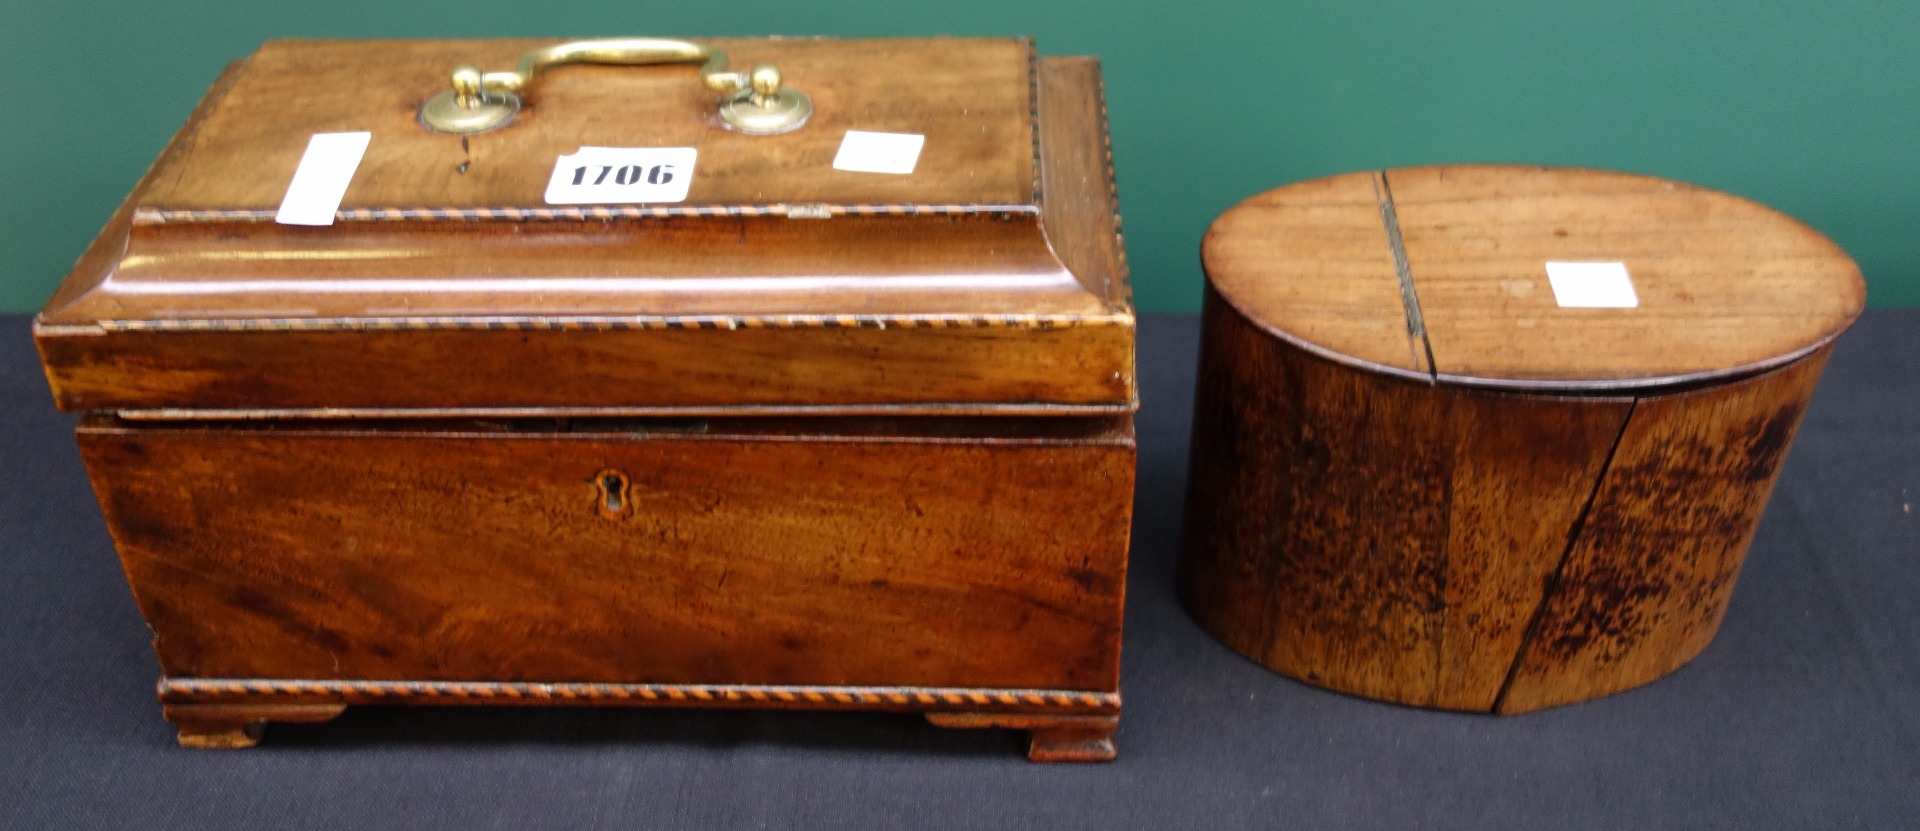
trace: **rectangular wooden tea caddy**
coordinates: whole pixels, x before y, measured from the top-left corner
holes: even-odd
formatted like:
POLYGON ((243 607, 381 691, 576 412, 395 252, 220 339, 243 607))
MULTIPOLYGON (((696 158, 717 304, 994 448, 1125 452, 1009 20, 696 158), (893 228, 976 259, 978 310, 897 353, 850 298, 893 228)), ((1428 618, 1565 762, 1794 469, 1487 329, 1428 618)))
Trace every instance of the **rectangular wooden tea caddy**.
POLYGON ((35 336, 60 407, 83 412, 78 443, 163 670, 158 694, 184 745, 246 746, 267 721, 325 721, 352 704, 573 704, 893 710, 925 713, 936 725, 1028 729, 1034 760, 1111 759, 1135 452, 1133 327, 1096 60, 1040 57, 1025 39, 631 41, 275 41, 228 69, 37 318, 35 336), (329 224, 288 224, 289 183, 315 163, 316 134, 369 133, 329 224), (861 132, 919 145, 917 156, 860 157, 861 132))

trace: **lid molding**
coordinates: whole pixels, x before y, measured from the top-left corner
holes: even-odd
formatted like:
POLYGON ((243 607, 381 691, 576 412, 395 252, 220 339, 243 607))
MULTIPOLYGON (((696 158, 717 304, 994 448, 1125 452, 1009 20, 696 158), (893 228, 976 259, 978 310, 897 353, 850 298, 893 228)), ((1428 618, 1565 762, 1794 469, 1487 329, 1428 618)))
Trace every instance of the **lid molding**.
MULTIPOLYGON (((550 409, 615 415, 793 409, 811 414, 940 413, 1079 415, 1133 411, 1133 317, 1096 61, 1037 57, 1029 39, 878 41, 722 41, 740 57, 781 50, 823 109, 802 131, 765 138, 717 134, 719 144, 750 139, 768 154, 736 170, 717 163, 703 169, 722 192, 744 192, 740 171, 804 168, 794 182, 826 174, 832 142, 791 143, 849 111, 851 85, 820 70, 899 58, 955 67, 929 89, 970 91, 964 73, 980 66, 1000 108, 958 116, 955 96, 870 111, 862 127, 915 127, 929 136, 923 165, 958 152, 960 172, 844 175, 923 200, 832 203, 804 187, 809 201, 502 208, 515 200, 385 199, 440 207, 380 209, 350 193, 334 226, 281 225, 250 183, 205 206, 167 195, 223 192, 221 142, 304 143, 312 118, 234 133, 232 114, 256 106, 275 85, 251 82, 252 73, 325 62, 341 50, 386 54, 396 76, 422 73, 461 42, 275 42, 229 70, 84 256, 34 324, 49 378, 62 408, 227 419, 243 413, 353 417, 400 412, 472 414, 550 409)), ((597 80, 590 74, 546 79, 537 94, 587 95, 597 80)), ((540 119, 565 109, 548 106, 480 139, 559 128, 540 119)), ((396 191, 421 180, 392 182, 363 168, 354 185, 396 191)), ((437 183, 473 175, 422 163, 437 183)), ((460 142, 409 124, 419 141, 460 142)), ((515 50, 525 42, 486 42, 515 50)))
POLYGON ((1247 319, 1328 359, 1430 384, 1537 393, 1600 394, 1615 391, 1665 391, 1745 377, 1790 363, 1833 341, 1864 309, 1865 285, 1856 266, 1831 240, 1776 210, 1724 193, 1648 176, 1573 168, 1512 165, 1440 165, 1348 174, 1287 186, 1251 198, 1225 213, 1210 230, 1202 252, 1211 286, 1247 319), (1549 285, 1547 262, 1617 263, 1631 281, 1635 303, 1613 307, 1563 306, 1549 285), (1361 203, 1378 193, 1378 210, 1370 218, 1361 203))

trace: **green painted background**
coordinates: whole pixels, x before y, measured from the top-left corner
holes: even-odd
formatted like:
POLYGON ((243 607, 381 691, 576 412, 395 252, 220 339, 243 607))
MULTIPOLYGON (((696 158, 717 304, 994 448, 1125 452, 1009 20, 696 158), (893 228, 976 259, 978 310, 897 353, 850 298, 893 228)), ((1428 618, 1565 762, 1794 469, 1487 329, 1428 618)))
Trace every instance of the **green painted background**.
POLYGON ((0 4, 0 312, 35 310, 222 67, 266 38, 286 36, 380 37, 824 34, 841 36, 1033 34, 1046 54, 1096 54, 1104 59, 1122 198, 1139 304, 1146 312, 1194 310, 1200 293, 1196 245, 1210 218, 1245 196, 1277 184, 1352 169, 1445 161, 1517 161, 1616 168, 1688 180, 1773 204, 1831 235, 1861 262, 1876 307, 1920 306, 1920 4, 1912 0, 1607 0, 1603 2, 1359 0, 1352 2, 1155 0, 766 2, 473 2, 201 0, 143 4, 77 0, 0 4))

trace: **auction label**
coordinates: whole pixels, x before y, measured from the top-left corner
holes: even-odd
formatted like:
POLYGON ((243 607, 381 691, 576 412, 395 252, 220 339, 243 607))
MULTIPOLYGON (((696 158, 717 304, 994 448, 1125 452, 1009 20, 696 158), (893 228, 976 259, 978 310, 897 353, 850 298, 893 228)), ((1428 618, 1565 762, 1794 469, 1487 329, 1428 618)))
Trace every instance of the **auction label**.
POLYGON ((1549 280, 1557 305, 1564 308, 1634 308, 1638 306, 1638 299, 1628 272, 1623 262, 1558 262, 1550 261, 1545 264, 1549 280))
POLYGON ((602 204, 673 203, 684 201, 688 195, 698 150, 690 147, 641 148, 582 147, 574 154, 559 156, 545 194, 546 203, 563 205, 602 204))
POLYGON ((370 142, 371 132, 313 133, 289 184, 274 219, 281 224, 324 226, 333 224, 337 210, 370 142))
POLYGON ((919 134, 887 133, 848 130, 831 166, 836 170, 903 175, 913 173, 924 144, 924 136, 919 134))

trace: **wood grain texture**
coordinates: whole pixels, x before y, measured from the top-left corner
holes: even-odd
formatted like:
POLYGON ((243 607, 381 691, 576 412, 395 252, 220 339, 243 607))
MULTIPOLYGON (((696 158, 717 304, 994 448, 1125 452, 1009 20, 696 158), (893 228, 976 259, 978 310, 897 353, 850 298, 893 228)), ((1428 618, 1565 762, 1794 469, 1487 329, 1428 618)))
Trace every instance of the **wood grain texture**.
POLYGON ((1503 165, 1452 165, 1353 173, 1293 184, 1254 196, 1223 214, 1210 229, 1202 252, 1214 288, 1260 326, 1323 357, 1374 371, 1477 388, 1593 393, 1705 383, 1748 375, 1790 362, 1829 342, 1865 308, 1864 281, 1847 254, 1811 228, 1765 206, 1708 189, 1646 176, 1580 169, 1503 165), (1632 309, 1560 308, 1543 266, 1548 261, 1624 262, 1640 304, 1632 309), (1380 201, 1391 202, 1416 294, 1416 326, 1399 293, 1380 201))
POLYGON ((1210 292, 1204 308, 1205 338, 1195 408, 1181 586, 1186 606, 1204 628, 1244 655, 1309 681, 1364 695, 1385 697, 1400 689, 1433 689, 1440 639, 1439 596, 1444 584, 1439 536, 1443 529, 1447 463, 1444 423, 1415 420, 1425 389, 1347 371, 1291 348, 1287 353, 1210 292))
POLYGON ((1338 360, 1352 361, 1417 378, 1427 375, 1423 344, 1410 336, 1392 255, 1381 219, 1379 197, 1372 173, 1354 173, 1314 180, 1264 192, 1234 206, 1213 221, 1202 243, 1202 256, 1211 288, 1249 319, 1312 352, 1338 360))
POLYGON ((269 722, 324 722, 338 716, 350 704, 673 706, 677 707, 900 710, 911 711, 944 706, 967 709, 925 711, 925 718, 935 726, 964 729, 1000 728, 1029 731, 1029 760, 1037 762, 1101 762, 1118 757, 1113 735, 1118 726, 1118 694, 1030 690, 669 685, 427 683, 279 681, 163 680, 160 687, 164 716, 177 727, 180 746, 199 749, 237 749, 257 745, 269 722))
POLYGON ((1114 760, 1117 756, 1113 735, 1118 726, 1118 718, 1114 716, 1005 715, 978 713, 930 713, 926 714, 927 721, 937 726, 952 728, 1003 728, 1028 730, 1030 734, 1029 760, 1039 762, 1101 762, 1114 760))
POLYGON ((1425 374, 1378 362, 1403 341, 1384 331, 1346 355, 1329 347, 1367 338, 1352 322, 1347 286, 1315 279, 1267 253, 1320 244, 1326 226, 1309 221, 1319 198, 1333 211, 1355 214, 1359 175, 1285 187, 1236 208, 1209 235, 1201 385, 1198 391, 1181 589, 1193 616, 1229 646, 1287 675, 1358 695, 1441 709, 1514 713, 1585 700, 1651 681, 1686 663, 1709 642, 1829 345, 1861 308, 1859 272, 1832 244, 1786 217, 1726 195, 1624 174, 1497 165, 1386 170, 1377 177, 1383 227, 1400 229, 1409 294, 1399 306, 1409 332, 1423 332, 1434 363, 1425 374), (1561 309, 1550 299, 1544 261, 1624 260, 1643 304, 1629 309, 1561 309), (1280 303, 1279 298, 1337 291, 1324 305, 1280 303))
POLYGON ((648 684, 333 680, 293 679, 161 679, 157 695, 167 706, 281 708, 304 712, 361 704, 588 706, 692 706, 718 708, 857 709, 912 712, 938 708, 971 714, 1117 715, 1120 696, 1112 692, 1018 689, 785 685, 648 684))
POLYGON ((80 432, 82 447, 135 594, 155 636, 163 673, 182 678, 283 678, 554 682, 864 685, 1115 690, 1134 445, 1126 423, 1101 422, 1074 439, 959 439, 901 434, 879 437, 593 432, 465 433, 403 430, 141 428, 93 419, 80 432), (596 475, 609 468, 625 473, 631 512, 610 520, 596 475))
POLYGON ((1124 251, 1120 238, 1118 204, 1100 65, 1095 57, 1044 58, 1038 81, 1043 217, 1053 252, 1093 295, 1114 308, 1130 305, 1130 289, 1124 251), (1087 140, 1090 127, 1096 130, 1099 141, 1087 140))
POLYGON ((169 159, 140 204, 151 209, 275 210, 312 133, 368 130, 374 136, 342 208, 541 207, 555 159, 583 147, 698 147, 698 166, 714 173, 696 178, 685 205, 749 205, 785 203, 1036 206, 1031 41, 1020 38, 884 40, 722 38, 699 40, 727 51, 738 69, 769 61, 780 67, 787 85, 811 96, 815 112, 804 127, 781 135, 753 136, 726 130, 715 115, 718 95, 704 88, 693 65, 639 67, 574 65, 544 71, 530 88, 519 115, 504 128, 463 137, 426 130, 417 121, 420 104, 448 89, 451 69, 468 62, 489 70, 510 68, 522 53, 559 43, 557 39, 453 40, 276 40, 255 51, 182 153, 169 159), (847 129, 925 134, 928 138, 914 176, 887 176, 835 170, 830 164, 847 129))
POLYGON ((269 331, 250 334, 134 331, 41 337, 38 343, 61 407, 74 410, 175 408, 187 415, 209 410, 313 410, 314 415, 365 416, 368 410, 450 410, 478 413, 548 409, 591 410, 603 415, 681 412, 743 412, 758 408, 802 408, 821 415, 898 411, 1067 413, 1126 412, 1136 407, 1132 368, 1133 325, 1131 320, 1037 329, 991 325, 746 327, 507 329, 269 331))
POLYGON ((896 710, 995 715, 998 721, 960 724, 1029 730, 1035 762, 1111 759, 1135 450, 1130 419, 908 418, 863 419, 274 421, 251 427, 193 424, 146 426, 94 415, 80 427, 81 448, 162 666, 165 710, 187 747, 250 747, 268 721, 324 721, 349 704, 560 704, 896 710))
POLYGON ((1817 232, 1776 210, 1723 193, 1646 176, 1577 169, 1506 166, 1441 166, 1386 170, 1439 379, 1460 385, 1559 391, 1653 388, 1735 378, 1794 361, 1835 338, 1865 307, 1864 281, 1845 252, 1817 232), (1560 308, 1543 270, 1546 261, 1622 261, 1630 274, 1640 306, 1629 309, 1560 308))
POLYGON ((1238 651, 1292 677, 1358 695, 1447 709, 1490 711, 1542 593, 1631 402, 1498 395, 1441 388, 1356 372, 1273 339, 1211 294, 1206 307, 1200 391, 1197 396, 1181 586, 1188 609, 1207 630, 1238 651))
POLYGON ((132 235, 107 284, 46 318, 51 323, 160 320, 319 319, 347 317, 712 316, 950 315, 1019 313, 1058 316, 1096 316, 1110 310, 1100 297, 1089 294, 1049 250, 1035 220, 974 217, 851 216, 838 218, 716 217, 516 222, 387 222, 352 230, 231 221, 117 230, 132 235), (962 260, 979 260, 984 275, 955 267, 962 260), (971 255, 957 250, 966 244, 983 246, 971 255))
POLYGON ((721 40, 737 62, 775 61, 817 108, 809 125, 778 137, 747 137, 721 129, 690 68, 565 67, 540 80, 512 126, 464 139, 427 132, 413 114, 457 63, 505 64, 540 41, 273 42, 226 73, 35 322, 35 336, 59 405, 84 411, 80 447, 164 672, 159 697, 187 746, 245 747, 268 721, 320 720, 362 703, 474 703, 871 709, 928 712, 956 726, 1028 729, 1039 762, 1111 759, 1134 468, 1133 319, 1097 61, 1037 58, 1030 40, 847 41, 721 40), (554 158, 584 145, 697 147, 691 197, 677 205, 554 207, 539 204, 554 158), (272 212, 311 133, 365 129, 375 137, 332 227, 278 226, 272 212), (912 176, 832 170, 840 138, 850 129, 922 133, 928 143, 912 176))
MULTIPOLYGON (((718 188, 795 187, 761 208, 691 202, 681 216, 568 208, 580 216, 534 216, 509 198, 537 173, 542 188, 559 151, 547 152, 562 126, 537 118, 473 140, 529 142, 513 175, 483 176, 436 162, 433 148, 458 138, 429 133, 407 117, 377 134, 356 182, 453 202, 364 218, 350 205, 333 227, 279 226, 257 208, 255 155, 290 144, 287 173, 317 122, 273 118, 274 91, 301 72, 355 58, 380 90, 410 84, 413 70, 468 47, 518 53, 521 42, 288 42, 271 44, 226 75, 36 321, 36 333, 58 401, 68 409, 242 409, 282 411, 589 407, 644 414, 675 405, 698 409, 784 405, 860 414, 891 406, 1071 411, 1089 406, 1117 412, 1134 407, 1131 297, 1119 241, 1096 62, 1033 58, 1030 42, 934 39, 927 41, 755 41, 738 43, 819 58, 819 78, 905 55, 901 66, 952 58, 927 95, 854 103, 872 77, 830 96, 866 129, 893 129, 918 117, 930 147, 911 177, 832 171, 829 161, 846 126, 822 116, 795 134, 751 138, 690 121, 702 159, 696 181, 718 188), (796 218, 784 206, 825 204, 820 176, 889 181, 911 205, 838 207, 824 218, 796 218), (219 216, 170 220, 165 203, 220 204, 219 216), (427 383, 333 384, 331 375, 433 379, 427 383), (984 207, 964 200, 989 198, 1018 179, 1019 199, 984 207), (548 330, 570 331, 561 348, 521 346, 548 330), (462 201, 441 193, 457 179, 487 198, 462 201), (469 357, 512 354, 512 366, 469 367, 469 357), (380 389, 371 399, 328 401, 338 389, 380 389), (580 387, 548 391, 550 378, 578 378, 580 387), (847 349, 868 369, 848 376, 847 349), (786 153, 782 141, 827 148, 786 153)), ((579 95, 630 76, 678 87, 675 69, 572 67, 554 73, 550 98, 578 74, 579 95)), ((580 131, 635 129, 633 121, 605 115, 572 118, 580 131)), ((330 97, 316 108, 399 115, 330 97)))
POLYGON ((268 722, 321 722, 337 717, 349 704, 595 706, 920 711, 935 726, 966 729, 995 728, 1024 730, 1030 733, 1029 759, 1038 762, 1110 762, 1117 755, 1112 733, 1118 728, 1119 694, 1049 690, 900 687, 892 688, 742 685, 587 684, 188 679, 163 679, 159 688, 165 717, 176 725, 181 746, 209 749, 234 749, 257 745, 268 722))
POLYGON ((1433 706, 1485 712, 1492 709, 1548 582, 1583 514, 1633 406, 1630 399, 1528 396, 1435 389, 1451 399, 1447 417, 1454 429, 1449 451, 1455 463, 1446 506, 1444 589, 1440 596, 1443 640, 1433 706))
POLYGON ((1519 713, 1588 699, 1648 683, 1686 664, 1709 644, 1720 626, 1741 566, 1794 435, 1831 350, 1830 346, 1777 370, 1736 383, 1638 401, 1578 538, 1573 542, 1500 705, 1501 712, 1519 713))
POLYGON ((236 749, 254 746, 259 742, 268 722, 312 723, 329 721, 345 710, 345 704, 321 703, 285 703, 256 701, 242 704, 199 704, 167 703, 163 705, 163 716, 176 726, 178 743, 183 747, 199 749, 236 749))

